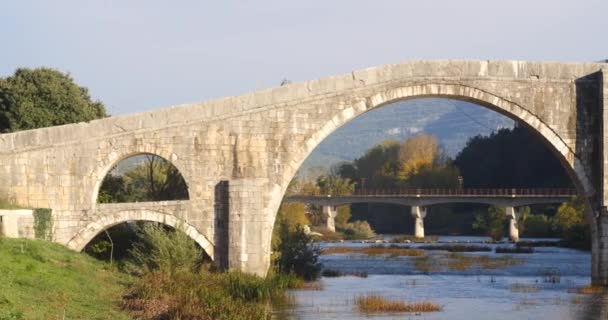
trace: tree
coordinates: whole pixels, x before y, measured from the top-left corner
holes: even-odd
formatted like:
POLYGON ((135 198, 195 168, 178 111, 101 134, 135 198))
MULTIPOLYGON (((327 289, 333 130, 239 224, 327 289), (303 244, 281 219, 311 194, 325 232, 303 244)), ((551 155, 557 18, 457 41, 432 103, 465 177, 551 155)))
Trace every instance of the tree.
POLYGON ((586 210, 586 203, 582 197, 574 197, 569 201, 564 203, 559 207, 558 211, 552 220, 553 227, 558 232, 560 232, 565 245, 571 247, 583 249, 590 249, 590 229, 584 217, 584 214, 586 210))
POLYGON ((321 193, 321 194, 342 195, 353 194, 355 185, 349 178, 343 178, 336 175, 324 175, 317 178, 317 185, 321 193))
POLYGON ((519 126, 512 129, 502 129, 488 136, 477 136, 468 140, 466 145, 454 160, 454 165, 459 168, 466 188, 572 188, 572 182, 558 159, 551 151, 548 146, 525 127, 519 126))
POLYGON ((147 154, 139 157, 143 157, 143 161, 134 167, 120 175, 110 172, 104 179, 99 192, 98 202, 105 203, 176 200, 181 200, 188 199, 188 192, 186 183, 178 169, 168 161, 156 155, 147 154))
POLYGON ((278 272, 286 274, 294 274, 308 281, 317 279, 320 273, 322 267, 318 260, 321 252, 319 247, 311 244, 311 239, 304 231, 302 227, 298 226, 295 230, 291 230, 286 224, 279 224, 279 240, 275 242, 275 251, 279 256, 275 258, 274 262, 278 272))
POLYGON ((420 172, 423 167, 430 167, 435 162, 439 155, 439 144, 437 138, 426 134, 422 134, 417 136, 409 138, 402 143, 399 150, 399 159, 400 165, 399 176, 401 180, 406 180, 411 176, 420 172))
POLYGON ((495 241, 499 241, 504 237, 505 225, 506 216, 505 209, 500 207, 494 206, 490 206, 486 212, 475 216, 475 220, 473 224, 473 229, 482 231, 486 235, 490 237, 495 241))
POLYGON ((298 202, 292 202, 290 203, 282 203, 279 210, 279 215, 278 219, 281 219, 283 223, 287 225, 290 230, 294 230, 298 227, 311 224, 306 215, 305 208, 305 204, 298 202))
POLYGON ((351 217, 351 210, 350 205, 342 205, 337 207, 337 214, 335 218, 335 223, 337 227, 341 227, 346 225, 349 221, 351 217))
POLYGON ((85 121, 89 121, 107 116, 105 108, 100 101, 92 101, 87 89, 76 85, 70 76, 54 69, 44 68, 33 69, 21 68, 16 70, 13 76, 0 79, 0 132, 9 132, 74 123, 85 121))
POLYGON ((578 225, 582 225, 585 224, 584 215, 585 207, 585 203, 581 197, 574 197, 569 201, 564 203, 559 207, 557 212, 553 219, 553 224, 555 229, 560 232, 567 232, 578 225))

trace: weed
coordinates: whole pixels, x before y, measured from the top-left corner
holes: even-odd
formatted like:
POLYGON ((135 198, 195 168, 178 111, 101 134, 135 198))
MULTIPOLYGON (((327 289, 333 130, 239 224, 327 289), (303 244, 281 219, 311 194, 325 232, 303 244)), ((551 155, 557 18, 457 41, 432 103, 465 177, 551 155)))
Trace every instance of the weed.
POLYGON ((440 311, 444 308, 440 305, 429 301, 417 302, 410 302, 391 299, 382 296, 374 293, 355 297, 355 303, 361 313, 383 313, 406 312, 435 312, 440 311))

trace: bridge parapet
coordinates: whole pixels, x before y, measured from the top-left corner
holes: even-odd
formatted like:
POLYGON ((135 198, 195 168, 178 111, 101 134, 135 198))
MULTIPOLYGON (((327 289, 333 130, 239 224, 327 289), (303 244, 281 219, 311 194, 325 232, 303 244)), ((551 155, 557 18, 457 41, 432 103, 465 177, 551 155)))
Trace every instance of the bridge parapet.
POLYGON ((286 197, 285 202, 302 202, 319 205, 342 205, 356 203, 389 203, 408 206, 423 206, 452 203, 478 203, 513 207, 544 203, 560 203, 568 200, 578 193, 573 189, 389 189, 385 190, 365 190, 346 195, 317 194, 311 193, 294 194, 286 197))

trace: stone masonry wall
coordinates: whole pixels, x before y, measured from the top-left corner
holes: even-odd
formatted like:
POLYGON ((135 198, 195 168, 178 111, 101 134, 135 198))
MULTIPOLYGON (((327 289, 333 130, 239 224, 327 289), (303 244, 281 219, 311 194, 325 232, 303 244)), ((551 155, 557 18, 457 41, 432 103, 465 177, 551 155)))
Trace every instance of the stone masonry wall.
POLYGON ((229 185, 228 251, 229 265, 258 273, 268 266, 272 223, 285 189, 302 162, 327 135, 362 113, 398 100, 433 96, 471 101, 521 121, 532 129, 549 144, 568 169, 583 192, 591 196, 597 189, 593 172, 598 136, 593 125, 580 120, 599 108, 597 98, 586 97, 587 90, 577 91, 577 81, 600 70, 603 64, 572 64, 508 61, 416 61, 355 71, 349 74, 289 85, 235 97, 70 125, 0 135, 0 195, 23 206, 48 207, 54 210, 57 241, 65 244, 82 230, 105 214, 96 201, 99 186, 108 170, 120 160, 139 153, 157 154, 172 162, 184 176, 189 189, 189 206, 179 213, 180 219, 189 223, 214 246, 221 246, 214 234, 218 184, 226 180, 229 185), (586 108, 579 107, 582 95, 586 108))

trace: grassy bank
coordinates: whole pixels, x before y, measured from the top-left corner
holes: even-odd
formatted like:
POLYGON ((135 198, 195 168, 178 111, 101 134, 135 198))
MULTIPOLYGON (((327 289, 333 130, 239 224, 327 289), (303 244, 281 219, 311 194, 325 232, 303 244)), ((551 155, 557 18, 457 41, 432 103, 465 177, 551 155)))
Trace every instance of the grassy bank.
POLYGON ((130 319, 126 312, 120 311, 122 295, 126 287, 132 281, 130 277, 111 268, 108 264, 96 260, 86 255, 71 251, 62 246, 44 241, 0 238, 0 319, 130 319))

